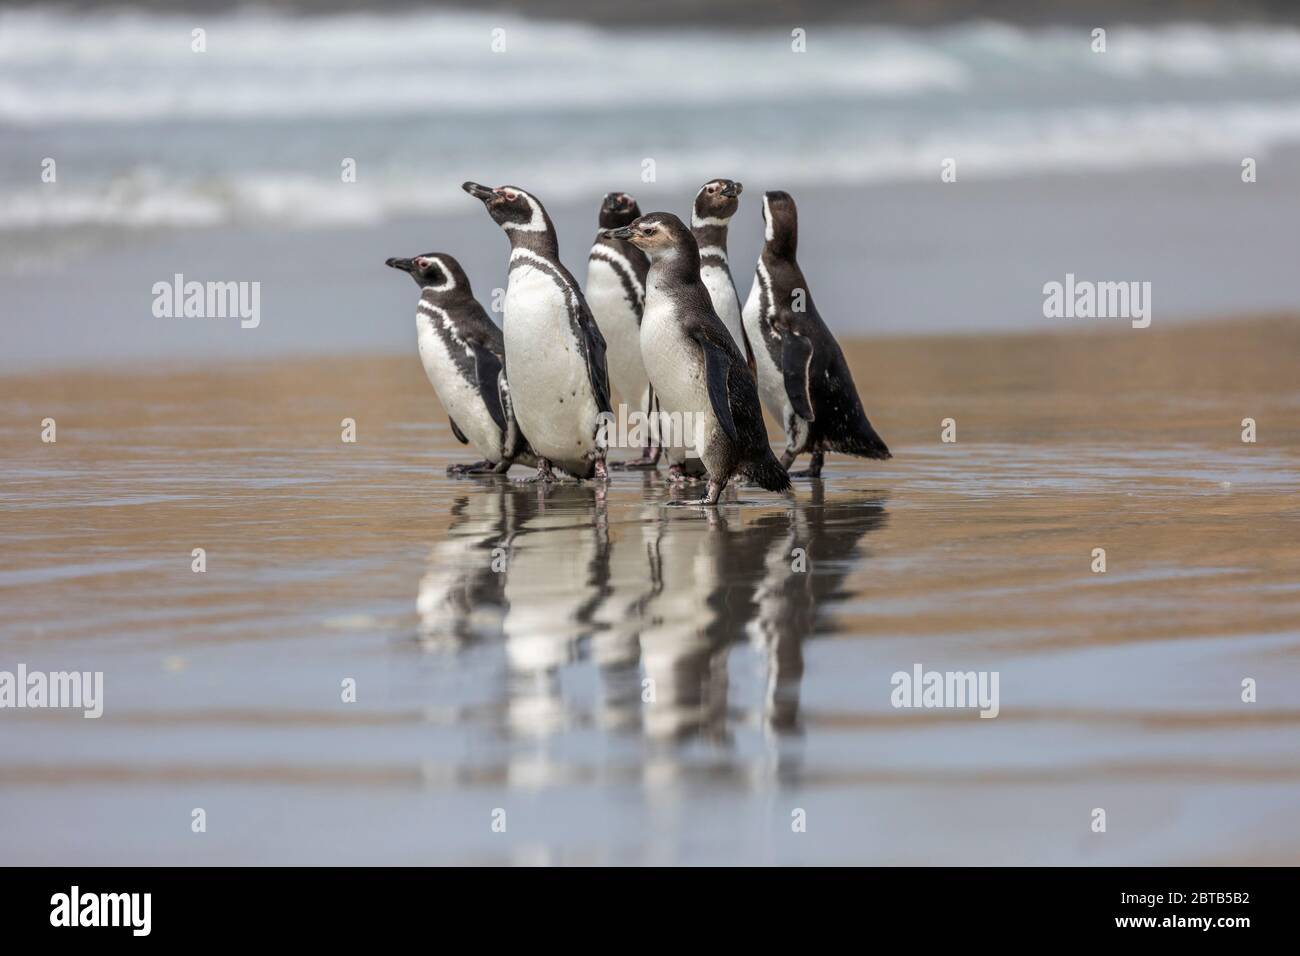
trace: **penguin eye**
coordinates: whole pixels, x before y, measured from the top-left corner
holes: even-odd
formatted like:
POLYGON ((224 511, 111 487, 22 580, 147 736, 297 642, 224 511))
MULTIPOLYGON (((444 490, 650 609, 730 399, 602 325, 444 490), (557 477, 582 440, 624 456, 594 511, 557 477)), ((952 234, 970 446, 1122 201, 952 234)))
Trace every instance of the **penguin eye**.
POLYGON ((505 198, 509 201, 513 201, 518 198, 517 194, 512 190, 505 190, 504 194, 505 198))

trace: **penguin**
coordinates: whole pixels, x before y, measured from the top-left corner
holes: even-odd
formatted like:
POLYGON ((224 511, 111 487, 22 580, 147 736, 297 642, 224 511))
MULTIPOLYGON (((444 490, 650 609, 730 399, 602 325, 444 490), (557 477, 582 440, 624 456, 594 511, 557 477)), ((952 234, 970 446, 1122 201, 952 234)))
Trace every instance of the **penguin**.
MULTIPOLYGON (((691 230, 700 251, 701 276, 716 312, 745 356, 751 372, 755 371, 751 348, 744 331, 737 291, 730 271, 727 253, 727 235, 729 223, 738 208, 738 198, 744 188, 741 183, 726 179, 715 179, 703 185, 694 199, 691 218, 691 230)), ((666 451, 669 464, 669 480, 674 483, 682 483, 704 476, 706 470, 699 459, 687 457, 683 448, 669 446, 666 451)))
POLYGON ((770 491, 788 491, 791 483, 769 447, 756 385, 740 349, 717 315, 700 275, 699 251, 694 237, 681 220, 670 213, 653 213, 606 234, 612 238, 628 240, 647 254, 651 262, 640 336, 643 358, 651 384, 665 412, 691 414, 692 443, 709 474, 707 497, 688 503, 716 506, 726 483, 738 473, 770 491))
POLYGON ((745 356, 752 373, 754 369, 752 350, 745 331, 738 294, 730 269, 727 251, 727 237, 729 224, 738 207, 738 200, 743 190, 743 184, 727 179, 715 179, 703 185, 695 197, 691 220, 691 230, 700 251, 701 276, 717 314, 745 356))
POLYGON ((504 335, 506 375, 519 428, 536 456, 538 471, 529 481, 554 481, 553 466, 577 478, 607 478, 605 437, 612 415, 606 359, 606 343, 574 278, 560 261, 555 227, 540 201, 522 189, 508 185, 493 189, 468 181, 461 188, 482 202, 493 220, 507 233, 511 246, 504 309, 504 335))
MULTIPOLYGON (((631 405, 645 415, 650 416, 652 402, 647 375, 642 361, 639 334, 649 262, 644 253, 626 241, 607 238, 603 230, 624 226, 641 215, 636 199, 625 193, 611 192, 605 196, 598 214, 599 231, 589 254, 585 296, 594 318, 606 341, 610 383, 625 405, 631 405)), ((654 469, 661 454, 658 443, 651 439, 636 459, 610 464, 615 469, 654 469)))
POLYGON ((811 452, 810 468, 791 477, 819 477, 827 450, 878 460, 891 459, 891 453, 866 416, 847 363, 839 345, 819 315, 797 260, 797 210, 792 196, 779 190, 764 194, 765 242, 757 264, 755 279, 743 313, 747 335, 753 344, 759 389, 764 405, 785 429, 787 445, 781 463, 788 470, 800 453, 811 452))
POLYGON ((515 422, 508 383, 503 370, 504 352, 503 335, 474 296, 467 276, 455 258, 444 253, 429 253, 412 258, 388 258, 385 265, 410 274, 422 290, 416 313, 417 346, 427 376, 448 415, 452 432, 461 444, 471 444, 484 458, 473 464, 448 466, 448 474, 504 474, 515 460, 530 465, 536 463, 515 422))

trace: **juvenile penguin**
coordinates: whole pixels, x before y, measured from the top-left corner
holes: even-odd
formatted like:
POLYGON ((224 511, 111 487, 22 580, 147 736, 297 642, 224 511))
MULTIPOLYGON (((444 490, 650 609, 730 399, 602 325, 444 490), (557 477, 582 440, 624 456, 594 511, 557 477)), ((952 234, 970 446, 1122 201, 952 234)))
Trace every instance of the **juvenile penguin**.
MULTIPOLYGON (((694 199, 691 218, 691 230, 700 251, 701 278, 708 292, 715 311, 744 355, 752 373, 755 369, 750 345, 745 335, 737 291, 730 271, 727 253, 727 236, 729 223, 738 208, 738 198, 743 189, 742 184, 728 179, 715 179, 703 185, 694 199)), ((669 467, 669 480, 676 483, 702 476, 703 464, 696 458, 688 458, 683 448, 670 446, 666 450, 669 467)))
POLYGON ((651 262, 640 339, 647 373, 664 412, 690 414, 692 442, 709 475, 708 496, 690 504, 716 505, 728 481, 737 473, 771 491, 788 491, 790 480, 770 450, 755 383, 742 353, 716 313, 700 275, 700 258, 695 239, 680 219, 670 213, 653 213, 608 233, 613 238, 628 240, 647 254, 651 262))
POLYGON ((455 258, 443 253, 429 253, 413 258, 388 258, 385 265, 410 274, 422 290, 416 313, 417 344, 425 372, 448 415, 453 434, 463 444, 471 444, 484 459, 471 464, 449 466, 448 474, 505 473, 515 460, 528 465, 536 463, 517 427, 504 369, 503 335, 474 296, 467 276, 455 258))
POLYGON ((611 415, 605 341, 574 278, 560 261, 555 227, 539 200, 516 186, 502 186, 494 189, 466 181, 463 190, 483 202, 490 216, 507 233, 511 246, 503 319, 506 374, 519 427, 537 457, 536 481, 554 481, 552 465, 578 478, 607 477, 602 438, 611 415))
POLYGON ((769 412, 782 423, 788 441, 781 463, 787 470, 799 454, 811 452, 810 468, 793 476, 819 477, 827 450, 874 459, 888 459, 892 455, 866 416, 847 363, 838 344, 819 314, 797 260, 797 211, 793 198, 785 192, 774 191, 764 194, 765 242, 757 265, 755 279, 744 310, 744 324, 754 348, 760 395, 769 412))
POLYGON ((730 220, 735 215, 743 188, 741 183, 726 179, 715 179, 703 185, 695 197, 691 220, 691 230, 699 249, 702 279, 718 316, 731 334, 753 371, 754 367, 751 347, 744 328, 738 293, 730 270, 727 252, 727 237, 730 220))
MULTIPOLYGON (((598 216, 600 228, 589 255, 585 295, 593 316, 607 343, 607 361, 611 385, 624 403, 648 416, 651 412, 651 397, 648 379, 642 359, 639 335, 649 262, 644 253, 629 242, 608 238, 603 231, 627 225, 641 215, 636 199, 623 192, 611 192, 604 197, 598 216)), ((645 445, 639 458, 611 464, 611 468, 655 468, 660 454, 658 443, 652 440, 645 445)))

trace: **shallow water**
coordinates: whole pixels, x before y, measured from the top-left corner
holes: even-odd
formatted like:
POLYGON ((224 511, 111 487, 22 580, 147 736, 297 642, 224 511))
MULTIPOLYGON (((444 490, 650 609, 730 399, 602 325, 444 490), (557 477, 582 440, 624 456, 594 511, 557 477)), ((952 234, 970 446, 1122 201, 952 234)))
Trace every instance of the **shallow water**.
POLYGON ((823 482, 799 482, 793 501, 742 487, 717 512, 664 506, 674 496, 656 475, 618 474, 608 488, 445 478, 445 465, 463 458, 413 357, 319 360, 130 375, 61 374, 0 379, 4 459, 0 503, 0 670, 103 670, 106 712, 98 721, 60 710, 0 710, 0 860, 18 863, 579 863, 1295 863, 1300 861, 1300 382, 1300 322, 1262 320, 1081 334, 860 342, 847 349, 870 411, 897 456, 887 464, 832 458, 823 482), (914 668, 998 672, 1001 711, 894 709, 890 675, 914 668), (39 442, 41 418, 57 419, 57 444, 39 442), (1244 416, 1258 420, 1258 442, 1239 441, 1244 416), (357 419, 358 442, 340 442, 342 418, 357 419), (940 442, 942 418, 956 419, 957 442, 940 442), (1242 703, 1241 680, 1257 680, 1258 701, 1242 703), (194 807, 206 810, 207 832, 190 832, 194 807), (1096 807, 1107 810, 1107 833, 1089 829, 1096 807), (206 549, 207 572, 193 573, 191 550, 206 549), (1106 548, 1106 573, 1091 572, 1096 547, 1106 548), (356 680, 356 703, 340 700, 344 679, 356 680), (804 810, 807 832, 791 832, 793 811, 804 810))

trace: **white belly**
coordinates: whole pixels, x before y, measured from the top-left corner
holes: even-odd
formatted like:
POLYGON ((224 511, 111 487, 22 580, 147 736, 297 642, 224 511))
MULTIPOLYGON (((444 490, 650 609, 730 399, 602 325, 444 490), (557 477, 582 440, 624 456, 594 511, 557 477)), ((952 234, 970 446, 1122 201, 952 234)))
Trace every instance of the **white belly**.
POLYGON ((504 304, 504 334, 507 372, 516 419, 524 435, 537 453, 555 463, 578 463, 594 451, 599 412, 592 393, 586 362, 571 328, 565 292, 547 274, 524 265, 511 271, 504 304))
POLYGON ((772 359, 766 343, 774 340, 763 331, 760 313, 760 282, 757 275, 743 311, 743 322, 755 357, 758 389, 761 401, 770 415, 776 419, 778 424, 784 429, 790 409, 781 369, 772 359))
POLYGON ((728 270, 714 265, 706 265, 701 268, 701 279, 709 293, 715 311, 732 336, 741 354, 745 354, 741 311, 735 288, 728 270))
POLYGON ((704 364, 699 348, 682 333, 680 324, 672 314, 672 306, 667 297, 648 292, 640 337, 646 370, 670 429, 661 435, 664 447, 670 450, 669 460, 676 462, 687 456, 698 457, 712 439, 716 421, 708 395, 704 364))
POLYGON ((476 387, 462 376, 443 339, 435 329, 432 323, 444 321, 420 309, 416 318, 418 350, 427 376, 446 412, 484 459, 494 462, 501 461, 501 433, 476 387))
POLYGON ((593 257, 590 261, 585 294, 588 304, 607 344, 607 361, 612 387, 618 394, 618 399, 627 405, 629 412, 642 410, 648 380, 641 353, 638 318, 635 310, 628 301, 622 281, 612 265, 603 259, 593 257))

